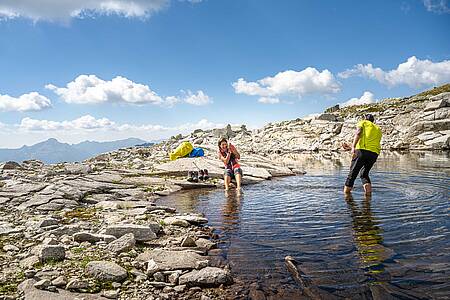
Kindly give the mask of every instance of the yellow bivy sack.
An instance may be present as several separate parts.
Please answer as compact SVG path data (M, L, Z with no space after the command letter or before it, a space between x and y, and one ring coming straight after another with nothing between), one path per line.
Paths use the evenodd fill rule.
M169 154L170 160L172 161L185 156L189 155L193 149L193 145L190 142L186 141L184 142L182 142L174 151Z

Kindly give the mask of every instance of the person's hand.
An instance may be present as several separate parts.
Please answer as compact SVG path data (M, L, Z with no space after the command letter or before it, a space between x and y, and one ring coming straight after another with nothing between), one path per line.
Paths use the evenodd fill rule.
M236 150L236 149L230 142L229 147L230 151L234 153Z
M352 148L348 143L344 142L342 143L342 147L345 151L349 151L353 149Z
M356 157L356 150L353 146L351 149L351 151L352 159Z

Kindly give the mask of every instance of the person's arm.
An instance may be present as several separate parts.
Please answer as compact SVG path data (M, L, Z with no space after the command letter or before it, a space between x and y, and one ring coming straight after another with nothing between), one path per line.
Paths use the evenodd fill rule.
M354 156L356 153L356 146L361 137L362 131L362 127L358 127L353 140L351 151L352 156Z
M225 158L219 150L219 157L222 162L224 162L224 164L228 164L229 161L231 156L231 152L228 152L226 157Z
M240 155L236 148L232 145L230 143L230 149L234 154L237 159L240 159Z

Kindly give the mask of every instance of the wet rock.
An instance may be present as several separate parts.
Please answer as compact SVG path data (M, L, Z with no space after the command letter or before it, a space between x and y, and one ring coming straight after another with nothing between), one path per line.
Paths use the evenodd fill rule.
M142 242L149 241L157 238L156 234L160 229L159 224L155 223L147 225L124 224L110 226L104 230L104 234L112 235L118 238L128 233L132 233L137 241Z
M89 262L86 266L86 273L91 276L99 280L104 281L109 281L120 282L124 281L127 277L127 272L125 269L113 262L105 261L95 261Z
M227 285L233 283L233 279L230 272L226 270L219 268L211 267L207 267L200 270L194 270L184 275L180 276L179 281L180 284L186 284L187 286L191 286L210 287L219 286L222 284Z
M133 234L129 233L124 235L118 239L113 241L108 245L106 249L113 252L118 253L125 252L129 251L135 247L136 241Z
M217 246L216 243L213 242L209 240L202 238L200 238L196 240L195 243L197 247L206 249L208 250L216 247Z
M190 225L191 224L187 221L186 220L175 217L168 217L163 220L165 224L170 225L184 227L189 227Z

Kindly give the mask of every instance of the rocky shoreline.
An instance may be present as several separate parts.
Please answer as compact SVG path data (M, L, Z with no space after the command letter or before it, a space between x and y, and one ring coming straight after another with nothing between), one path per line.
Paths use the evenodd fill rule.
M244 184L253 184L276 177L303 174L302 166L296 162L295 155L299 153L319 153L322 158L331 158L340 154L342 141L351 140L358 117L367 112L373 113L384 133L383 150L449 150L450 146L450 84L438 89L402 99L387 99L375 104L344 108L334 107L317 116L270 124L259 130L250 131L244 126L207 130L197 130L186 136L178 135L162 143L148 147L134 147L103 154L80 163L65 163L46 165L39 161L9 162L0 165L0 299L226 299L237 293L258 299L258 286L236 287L232 272L217 245L220 239L201 214L178 214L174 208L157 205L157 200L182 190L222 187L223 166L216 156L218 138L227 136L242 154L241 162L244 173ZM186 139L205 149L206 157L169 161L167 153ZM211 179L197 183L187 182L186 177L187 170L208 169Z

